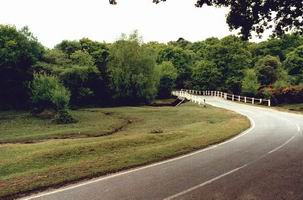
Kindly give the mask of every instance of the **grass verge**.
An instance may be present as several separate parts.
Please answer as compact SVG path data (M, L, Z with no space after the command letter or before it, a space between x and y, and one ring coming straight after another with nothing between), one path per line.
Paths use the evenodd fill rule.
M118 123L120 119L131 119L132 123L114 134L108 136L66 139L51 139L36 143L28 144L0 144L0 198L8 198L39 189L56 186L121 170L165 159L193 151L222 141L232 137L248 128L250 124L248 119L235 113L210 106L204 108L188 103L178 107L128 107L93 109L74 111L74 115L81 117L79 127L72 127L76 125L66 125L61 129L52 124L48 124L48 129L44 130L40 123L29 117L19 117L27 113L1 113L1 128L6 127L5 134L0 133L0 137L12 140L16 138L25 137L37 139L37 135L52 135L58 128L61 135L69 134L71 130L92 130L106 129L113 124ZM154 133L154 129L161 130L160 133ZM93 112L98 116L91 116ZM9 123L15 123L14 127ZM99 114L101 113L112 113L110 114ZM24 132L24 130L33 130Z

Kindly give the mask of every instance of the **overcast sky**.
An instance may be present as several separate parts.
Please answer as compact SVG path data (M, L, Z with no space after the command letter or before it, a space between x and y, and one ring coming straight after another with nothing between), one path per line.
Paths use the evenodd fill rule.
M194 41L203 40L209 37L217 37L221 38L227 35L231 34L225 21L225 16L229 10L225 8L220 9L211 7L195 8L194 6L195 0L171 0L157 5L152 3L152 0L118 0L118 5L114 6L110 5L107 0L5 0L1 0L0 11L0 24L11 24L15 25L19 28L27 25L41 43L48 47L52 47L64 39L72 40L87 37L94 40L112 42L116 40L123 33L129 33L137 29L142 36L145 42L152 41L168 42L182 37L190 41Z

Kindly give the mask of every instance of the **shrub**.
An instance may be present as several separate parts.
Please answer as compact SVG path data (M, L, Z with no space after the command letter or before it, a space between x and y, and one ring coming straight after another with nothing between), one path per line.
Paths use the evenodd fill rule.
M264 98L271 98L273 104L277 104L296 103L303 103L303 86L287 86L289 87L278 88L266 87L268 88L263 88L260 92Z
M36 113L40 113L46 109L53 109L58 112L56 118L56 122L61 123L70 123L76 121L69 115L68 111L68 106L70 98L70 93L62 84L56 76L54 76L43 74L34 74L34 78L30 86L32 92L32 96L31 98L35 108L34 109Z
M59 111L55 117L54 122L60 124L76 123L78 121L76 120L69 114L67 110L59 110Z

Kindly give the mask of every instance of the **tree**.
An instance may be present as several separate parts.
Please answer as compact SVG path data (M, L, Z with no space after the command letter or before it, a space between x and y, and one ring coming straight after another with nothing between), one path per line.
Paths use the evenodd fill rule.
M79 65L82 66L93 66L95 65L93 57L87 52L82 50L78 50L76 51L70 55L70 58L73 64Z
M240 93L241 89L241 83L244 76L244 70L252 66L252 56L247 47L247 42L244 42L240 39L234 36L228 36L217 42L213 42L206 46L205 51L204 60L209 61L215 64L221 75L225 75L220 77L221 78L218 82L217 88L234 93Z
M112 44L110 51L110 60L108 66L109 71L111 79L111 85L114 92L114 97L116 101L122 104L134 105L140 103L146 103L151 102L154 98L157 92L157 87L159 79L156 75L155 67L156 63L156 56L154 53L154 51L142 45L141 41L136 32L127 37L124 37Z
M77 41L74 40L74 41L63 40L63 41L55 46L55 48L60 50L67 54L68 56L69 58L71 54L78 50L81 50L81 44Z
M265 56L258 61L256 65L258 79L262 86L263 85L268 85L272 84L276 82L278 78L278 71L281 66L281 64L279 58L271 56Z
M298 35L290 34L292 35L288 34L286 35L280 37L282 38L271 38L256 45L255 54L256 58L267 56L265 55L278 56L282 62L286 59L286 55L293 50L301 45L303 45L303 37Z
M172 63L168 61L164 61L159 65L157 67L160 75L160 81L158 89L158 98L167 98L171 96L171 92L175 86L175 84L178 74L177 70Z
M287 57L283 64L285 69L287 70L290 75L294 77L294 84L303 84L303 45L295 49L287 55Z
M256 32L260 37L266 29L273 29L273 36L280 36L290 31L295 32L302 34L303 32L303 1L297 0L238 0L197 0L196 6L201 7L205 5L207 6L224 7L229 7L230 11L227 16L227 22L231 30L236 30L240 29L240 33L243 39L248 40L251 36L251 32ZM109 4L117 4L117 0L109 0ZM158 3L165 0L153 0L154 3Z
M32 66L42 57L44 50L43 46L38 42L36 38L32 35L26 27L18 31L15 26L0 25L0 109L6 108L24 108L29 102L29 91L27 87L27 82L30 82L32 79Z
M203 90L213 90L218 89L218 87L220 84L220 80L222 79L222 75L219 70L215 64L209 61L198 61L200 62L196 62L193 68L192 78L193 82L193 85L194 89Z
M190 80L192 67L194 62L195 57L195 53L189 49L185 49L178 47L171 46L167 46L166 48L161 51L160 52L158 56L157 63L161 63L164 61L170 61L178 71L178 76L176 82L176 87L180 89L182 88L186 88L186 82Z
M256 73L254 69L248 69L245 71L245 75L244 78L242 82L242 93L249 95L255 96L258 92L258 90L260 87L260 82L259 84L258 79Z
M47 51L42 60L35 65L35 71L37 72L51 74L58 76L62 80L64 84L71 92L71 106L92 105L106 105L110 100L111 96L109 88L109 77L107 67L109 52L108 48L106 44L93 41L87 38L84 38L78 41L72 41L64 40L53 49Z

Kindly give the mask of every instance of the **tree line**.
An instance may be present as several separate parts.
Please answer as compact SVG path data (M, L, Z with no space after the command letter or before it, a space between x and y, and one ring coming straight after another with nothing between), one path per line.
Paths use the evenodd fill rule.
M67 107L98 106L133 105L148 104L156 98L166 98L170 96L171 90L184 88L204 90L219 90L238 94L242 94L272 98L279 102L284 103L285 101L298 102L303 100L303 37L295 34L284 35L280 38L272 38L260 43L253 43L231 35L221 39L215 38L209 38L203 41L190 42L182 38L166 43L150 42L144 43L136 31L129 35L122 35L120 39L112 43L94 41L87 38L73 41L64 40L51 49L44 47L26 27L19 30L14 26L0 25L0 109L35 108L38 112L45 108L53 108L65 112Z

